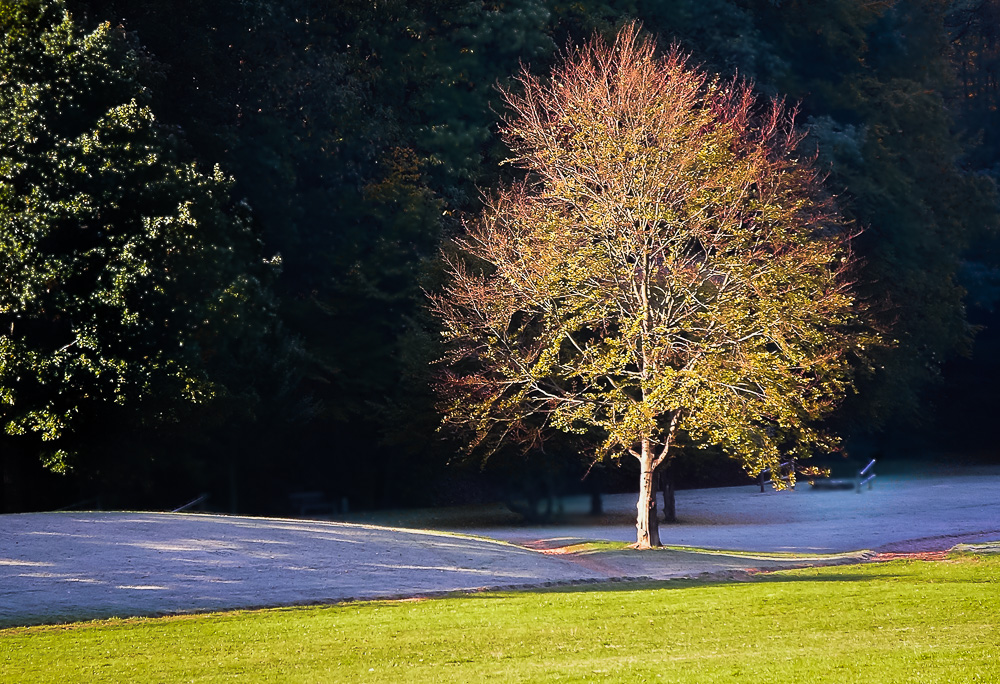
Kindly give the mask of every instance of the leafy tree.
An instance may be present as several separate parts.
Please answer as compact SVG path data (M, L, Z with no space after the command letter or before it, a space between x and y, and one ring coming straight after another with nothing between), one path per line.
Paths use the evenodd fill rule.
M751 38L756 60L743 59L738 65L761 85L800 99L803 118L820 153L820 163L831 171L827 185L838 194L844 215L865 230L853 245L863 265L858 275L858 296L880 303L884 322L897 344L876 351L869 372L857 378L858 391L842 412L852 431L864 435L895 420L918 421L927 414L925 389L938 377L942 361L968 350L972 336L958 279L963 250L996 219L995 196L985 179L967 173L962 163L963 151L953 133L953 120L942 95L953 89L944 24L946 2L835 0L821 4L791 0L724 0L741 8L754 28L733 33L733 41L744 45L741 34ZM731 54L721 49L724 39L703 40L698 32L684 32L700 58L721 69L728 68Z
M654 492L655 472L673 456L678 440L717 444L755 473L778 464L784 453L805 457L836 442L816 425L851 385L848 353L875 338L866 332L845 275L850 263L842 225L813 166L799 158L792 114L778 101L762 107L744 82L714 79L690 66L676 49L663 58L633 24L622 30L612 48L595 38L554 70L548 82L522 72L518 90L503 93L512 113L502 133L527 179L497 194L460 243L467 257L449 259L450 282L432 300L450 345L438 386L445 425L470 431L472 448L513 440L536 446L550 429L599 435L598 456L634 455L640 467L636 547L659 546Z
M252 382L236 380L231 366L261 354L259 344L275 325L265 286L271 268L258 259L259 249L245 207L230 206L230 181L217 168L208 174L179 159L177 132L161 128L147 105L149 94L141 80L145 62L120 33L106 23L87 33L78 28L60 0L19 0L0 7L0 257L0 421L4 459L10 464L16 451L41 451L46 467L61 472L72 466L71 454L79 445L80 426L107 431L110 423L142 421L154 425L177 420L186 405L203 406L218 399L239 403L252 400Z
M188 131L188 140L200 157L219 162L236 176L238 195L248 197L267 248L282 254L283 268L277 285L283 323L302 338L309 363L298 393L315 408L313 421L284 436L286 452L302 455L299 464L281 469L289 488L326 480L356 501L397 501L428 463L443 463L448 454L432 453L437 419L427 386L428 364L437 335L422 329L423 294L418 284L436 255L443 226L456 224L451 214L478 201L475 185L496 174L494 83L514 70L519 58L542 58L555 49L544 30L547 14L543 0L504 2L441 0L330 3L311 0L223 0L209 4L184 0L70 0L93 15L117 17L146 44L169 76L153 93L157 113ZM380 458L358 459L355 454L380 449Z
M959 81L954 104L967 135L979 143L970 155L974 164L980 167L993 167L996 174L1000 175L1000 0L955 0L950 3L946 21L953 49L953 57Z

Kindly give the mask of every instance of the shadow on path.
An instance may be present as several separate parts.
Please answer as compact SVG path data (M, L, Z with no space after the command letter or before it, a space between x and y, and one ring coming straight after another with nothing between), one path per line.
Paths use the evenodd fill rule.
M639 552L630 550L560 553L560 549L584 541L630 539L629 527L495 528L474 532L502 539L350 523L162 513L43 513L0 516L0 627L119 616L150 615L242 608L338 602L346 600L436 595L447 592L595 582L619 579L735 576L749 571L889 558L862 549L891 553L943 551L957 543L1000 540L1000 468L991 477L888 483L865 495L799 492L788 495L752 495L740 488L678 492L679 504L696 516L713 515L717 521L663 527L662 536L673 548ZM611 500L611 506L635 506L631 496ZM741 549L755 553L715 552L711 549Z

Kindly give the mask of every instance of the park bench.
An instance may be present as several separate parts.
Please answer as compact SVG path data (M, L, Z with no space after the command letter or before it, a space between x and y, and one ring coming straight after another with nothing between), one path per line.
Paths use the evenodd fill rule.
M859 469L853 477L849 478L830 478L810 480L811 487L822 490L841 489L854 489L857 493L861 493L865 484L870 491L873 487L872 481L877 477L874 471L876 460L872 458L864 467Z
M297 492L289 494L289 502L292 513L299 516L316 515L326 515L339 512L336 504L328 500L323 492L317 491L309 491L307 492Z
M877 459L872 459L863 467L859 469L854 477L848 478L832 478L830 469L810 467L801 467L794 458L788 461L781 463L775 475L769 467L761 472L758 479L761 493L765 492L765 486L773 483L775 477L784 482L790 482L792 473L807 480L813 488L822 490L853 489L860 494L865 484L870 491L873 487L872 482L875 478L874 467Z
M778 481L791 482L791 474L796 471L796 460L794 458L780 464L776 474L769 467L762 470L758 477L758 483L760 488L760 492L764 494L766 485L770 485L777 479ZM794 482L790 485L794 488Z

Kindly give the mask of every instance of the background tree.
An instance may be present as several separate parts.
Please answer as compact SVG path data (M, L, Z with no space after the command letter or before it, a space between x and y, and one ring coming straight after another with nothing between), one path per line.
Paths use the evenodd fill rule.
M865 341L845 275L849 262L843 228L812 166L798 157L793 117L779 101L760 107L746 83L713 79L689 65L677 50L661 58L633 24L622 30L612 48L595 39L570 55L545 83L525 71L518 80L523 92L504 92L512 113L502 130L516 165L529 172L526 180L497 195L460 244L470 260L450 259L450 281L433 301L450 345L439 387L445 424L472 430L471 446L507 439L541 441L547 428L579 433L594 429L601 437L599 455L633 455L640 464L636 546L659 545L653 478L681 438L720 445L753 473L778 464L784 453L803 457L836 443L814 424L836 404L851 382L847 354Z
M970 154L973 165L977 167L994 167L994 173L1000 175L1000 169L996 169L1000 155L1000 0L953 0L949 5L946 22L953 51L957 80L954 104L965 134L976 143Z
M213 506L231 489L216 467L223 453L242 486L241 511L286 512L289 491L321 489L358 507L447 502L472 488L454 486L450 447L433 439L438 420L426 379L440 339L424 312L422 287L436 287L438 243L462 232L457 216L482 209L476 189L520 177L515 167L498 164L508 154L496 130L497 80L505 84L520 60L545 73L559 45L578 44L595 32L611 38L619 25L636 18L663 40L676 40L711 72L748 76L763 93L786 93L800 103L801 113L843 215L865 231L852 245L863 265L857 274L859 296L886 300L886 326L897 345L879 351L837 418L857 452L885 451L903 458L928 450L928 441L892 424L892 416L937 417L942 449L954 449L956 433L976 432L985 452L991 442L989 403L980 399L996 381L995 352L980 344L960 388L932 384L943 361L969 348L975 323L997 324L983 309L998 299L997 243L987 230L997 222L996 65L996 0L832 0L822 3L763 0L388 0L384 2L295 0L65 0L85 32L108 20L142 53L140 106L150 106L176 160L197 158L203 171L217 164L235 177L234 196L247 198L267 254L281 253L275 308L259 307L259 319L239 318L247 332L278 321L302 341L303 354L270 353L248 362L250 351L275 341L228 332L240 356L221 369L226 353L210 354L213 378L230 388L233 402L213 402L213 411L169 411L185 430L140 431L102 454L162 451L158 464L178 463L172 487L213 489ZM166 481L161 472L119 467L117 455L101 466L100 480L120 495ZM709 458L681 455L674 467L685 485L708 484ZM101 422L77 416L77 442L102 438ZM267 410L249 411L240 397L279 398ZM506 470L522 475L522 456L514 455ZM10 16L22 2L0 3ZM128 72L128 61L105 73ZM108 482L126 472L135 479Z
M207 174L180 160L176 133L160 128L147 105L148 93L140 79L144 63L119 32L104 24L89 33L80 30L58 0L21 0L2 4L0 51L0 421L8 508L12 507L20 455L40 453L47 468L60 472L72 466L71 453L80 449L83 435L121 432L138 423L158 425L192 419L185 406L231 411L254 402L254 379L234 374L261 357L276 326L265 286L271 268L262 262L245 207L230 205L230 181L218 169Z
M307 364L295 390L298 401L311 407L311 419L276 437L283 451L282 466L266 476L278 497L296 489L320 487L363 507L425 500L423 491L447 477L443 465L449 455L434 437L437 418L426 380L437 336L425 329L421 280L432 273L443 229L453 229L455 211L478 205L475 184L496 175L495 117L490 106L496 80L513 72L520 58L542 59L554 49L546 31L547 10L542 0L487 2L455 0L328 3L311 0L223 0L209 4L187 0L69 0L95 18L113 16L145 44L168 76L154 87L154 108L166 120L183 128L198 157L221 165L236 176L236 194L248 198L268 252L281 253L283 268L277 284L281 321L302 340ZM356 458L377 451L378 458Z
M860 296L884 302L885 321L896 344L875 352L871 372L858 377L858 394L848 400L844 417L850 431L862 437L894 425L907 425L906 432L933 415L929 391L935 390L943 361L970 351L974 331L967 319L963 288L959 281L963 255L975 240L997 225L996 196L990 181L968 171L944 96L954 87L945 20L948 2L837 0L822 5L794 0L778 4L763 0L740 0L750 10L763 40L774 56L754 77L801 101L803 116L820 151L820 162L832 171L827 185L839 195L842 212L865 230L854 246L864 265L858 279ZM896 431L891 441L898 442L903 433Z

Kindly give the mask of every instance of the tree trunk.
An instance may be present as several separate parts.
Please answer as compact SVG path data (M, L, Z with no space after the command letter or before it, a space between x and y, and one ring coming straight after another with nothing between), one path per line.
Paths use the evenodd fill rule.
M0 513L8 513L21 512L23 508L23 500L21 488L23 484L20 458L21 454L7 443L0 443L0 476L3 480L0 484Z
M599 516L603 514L603 506L601 493L595 490L591 492L590 515L595 516Z
M603 514L603 503L600 485L592 474L588 471L586 478L590 492L590 515L595 516L599 516Z
M229 463L229 471L228 475L229 485L229 501L230 513L235 516L238 512L238 484L236 463L235 459L231 459Z
M660 477L664 502L664 521L668 523L676 523L676 508L674 490L674 480L670 468L670 461L667 461L665 466L662 467Z
M642 444L642 454L640 459L640 484L637 505L637 537L635 548L644 549L662 546L659 537L656 504L655 472L652 466L653 457L650 453L648 441Z

